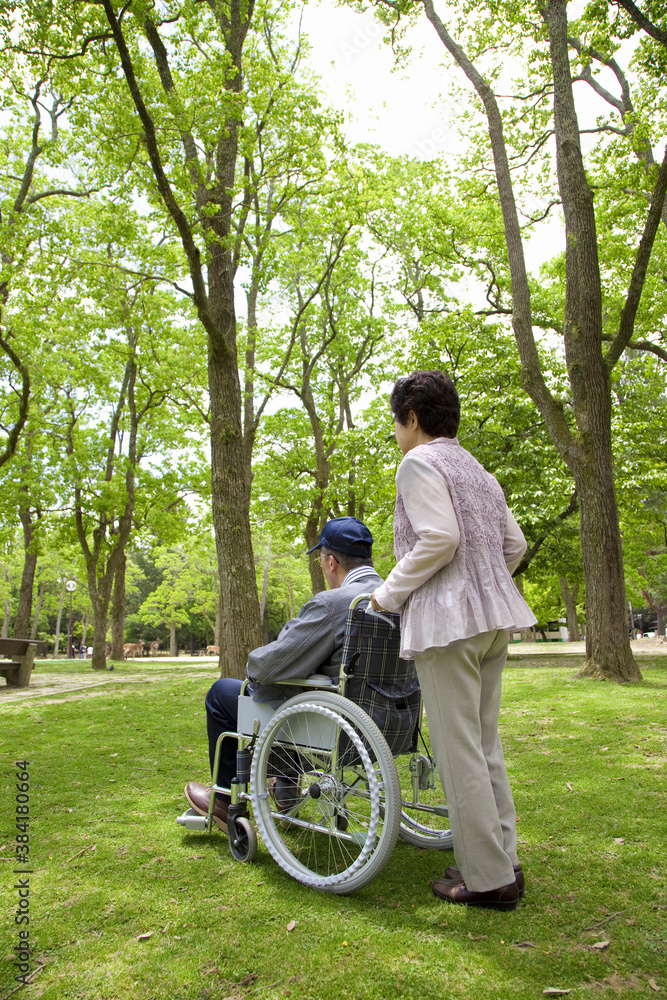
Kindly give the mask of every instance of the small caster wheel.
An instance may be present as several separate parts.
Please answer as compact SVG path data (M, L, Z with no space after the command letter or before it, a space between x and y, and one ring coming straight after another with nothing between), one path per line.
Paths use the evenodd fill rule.
M253 862L257 856L258 846L257 834L254 827L246 817L240 817L235 820L234 826L235 828L235 836L230 829L229 838L230 850L233 856L237 861L244 862Z

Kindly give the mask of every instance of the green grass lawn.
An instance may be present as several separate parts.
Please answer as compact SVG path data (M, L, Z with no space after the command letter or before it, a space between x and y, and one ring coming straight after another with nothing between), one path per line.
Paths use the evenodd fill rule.
M151 668L152 683L122 684L122 671L143 672L144 664L124 664L107 687L66 700L40 699L1 705L2 895L0 999L16 988L13 950L18 942L14 864L15 759L29 760L31 817L30 935L34 981L15 996L96 1000L197 1000L377 998L507 1000L542 997L550 989L570 990L571 998L667 996L667 882L664 856L667 830L667 660L640 657L644 682L626 688L572 679L578 660L543 657L538 662L512 659L506 673L502 733L519 819L520 854L526 874L527 894L514 913L450 906L433 897L429 883L454 861L451 853L424 852L400 842L387 868L374 882L353 896L339 897L303 888L278 868L261 845L257 863L245 866L232 861L225 838L185 832L174 819L187 805L181 792L188 779L208 779L203 697L217 670L214 665L183 668L166 660ZM70 672L90 672L89 663L74 661ZM51 662L37 669L54 672Z

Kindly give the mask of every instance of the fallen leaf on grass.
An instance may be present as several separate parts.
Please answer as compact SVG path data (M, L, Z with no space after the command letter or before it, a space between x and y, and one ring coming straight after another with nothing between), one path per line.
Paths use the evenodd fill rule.
M138 936L137 940L141 941L149 939L153 936L154 932L155 931L149 931Z
M649 985L653 991L658 992L662 989L658 986L654 979L650 978L652 979L647 980Z
M625 838L614 838L614 843L617 844L624 844L625 842Z
M474 941L483 940L487 939L488 935L474 935L473 936L471 932L468 932L467 937L472 940Z
M299 922L295 920L291 920L288 924L287 927L287 931L290 932L294 930L298 923Z
M592 944L590 947L597 950L604 950L609 947L611 941L607 940L603 940Z
M568 994L572 991L571 988L558 988L548 987L543 992L544 995L563 995Z
M528 941L522 941L524 942L517 943L516 946L518 948L534 948L535 946L532 942Z
M567 787L570 792L573 792L573 785L571 782L567 782Z

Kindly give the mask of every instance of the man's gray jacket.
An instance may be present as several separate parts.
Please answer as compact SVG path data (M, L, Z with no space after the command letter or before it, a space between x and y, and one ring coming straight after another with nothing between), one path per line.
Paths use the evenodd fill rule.
M339 673L347 612L352 599L359 594L371 594L383 581L371 566L352 570L353 578L348 584L347 577L341 587L317 594L302 607L297 617L286 623L276 640L252 651L247 660L246 673L253 683L248 687L256 701L278 701L297 692L293 688L287 696L285 689L276 687L275 681L303 678L317 672L337 677Z

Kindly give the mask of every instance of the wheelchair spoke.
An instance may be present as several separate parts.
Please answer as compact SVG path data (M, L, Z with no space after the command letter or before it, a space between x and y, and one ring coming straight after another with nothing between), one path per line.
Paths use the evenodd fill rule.
M319 693L317 705L301 694L287 703L267 725L260 736L253 760L251 791L253 807L261 838L280 865L298 880L329 891L346 893L369 881L386 862L394 846L400 819L400 802L394 764L378 730L359 708L337 695ZM388 787L393 798L392 813L382 807Z

